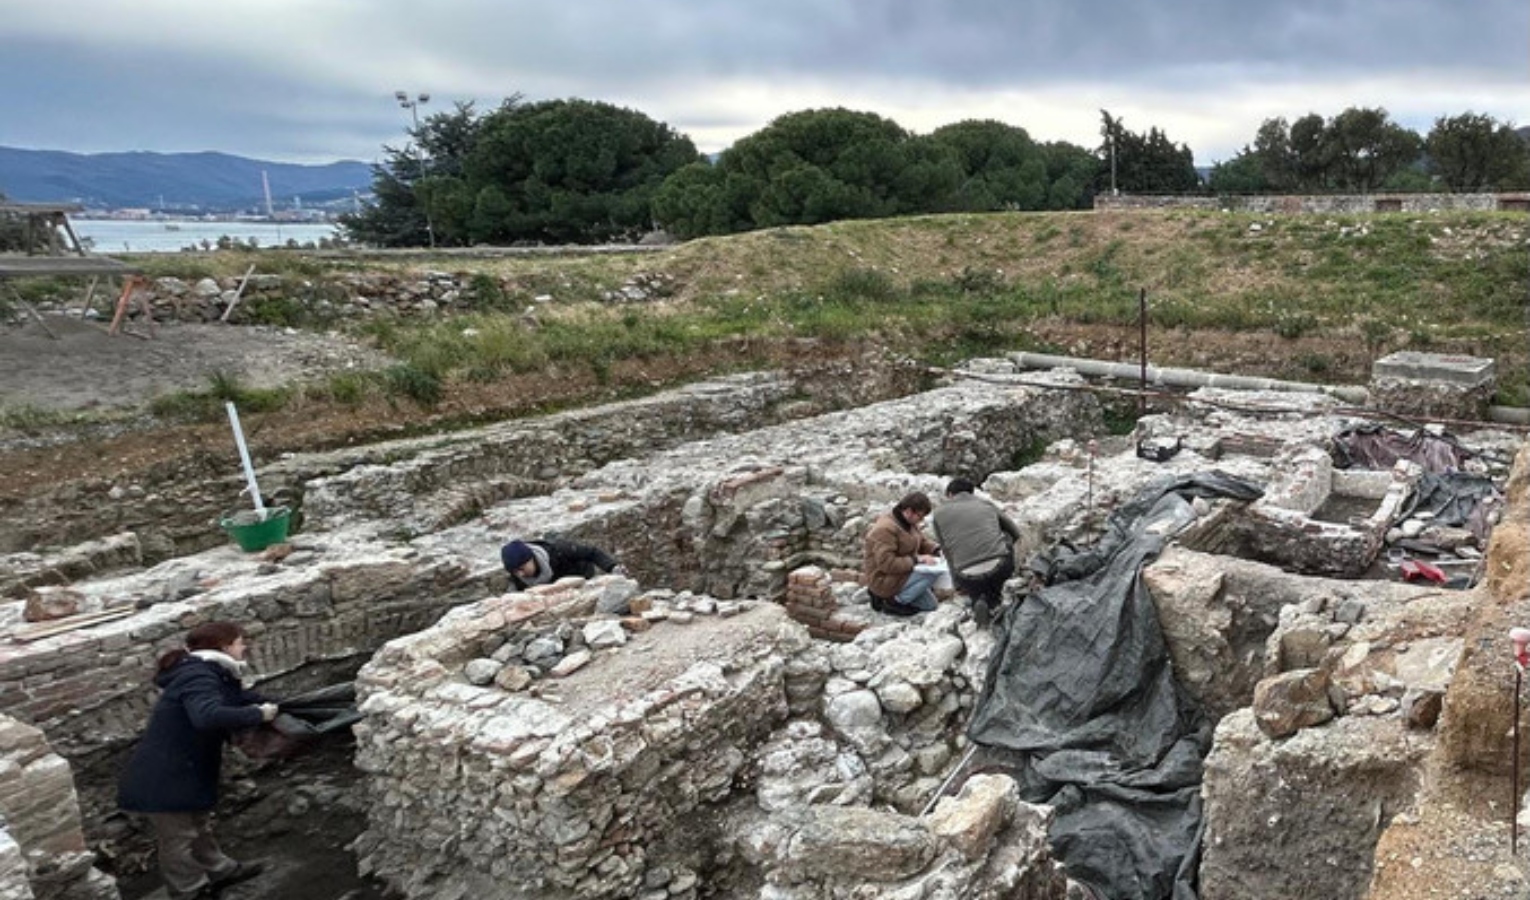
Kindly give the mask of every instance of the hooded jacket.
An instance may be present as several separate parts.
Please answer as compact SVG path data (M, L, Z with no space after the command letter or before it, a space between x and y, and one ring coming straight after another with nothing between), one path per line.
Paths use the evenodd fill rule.
M210 811L216 806L223 747L232 730L260 725L263 719L258 705L264 698L243 689L237 675L226 666L214 660L189 655L155 677L155 683L163 692L153 708L147 727L131 757L119 783L119 806L126 811L145 813Z

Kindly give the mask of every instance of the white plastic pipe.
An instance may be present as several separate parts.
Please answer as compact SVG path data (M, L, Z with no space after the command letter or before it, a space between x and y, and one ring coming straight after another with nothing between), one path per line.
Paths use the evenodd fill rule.
M267 513L256 480L255 475L236 409L233 401L226 401L226 408L235 438L247 484L247 488L252 498L255 509L261 521L266 521Z

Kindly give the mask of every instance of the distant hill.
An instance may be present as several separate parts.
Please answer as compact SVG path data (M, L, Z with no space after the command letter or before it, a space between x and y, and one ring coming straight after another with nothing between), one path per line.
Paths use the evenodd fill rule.
M0 147L0 193L12 200L30 202L78 202L90 207L163 209L177 211L226 211L264 207L262 171L269 180L274 207L289 210L297 196L306 207L353 196L351 192L369 190L373 178L370 165L357 161L342 161L324 165L302 165L264 161L214 152L167 154L144 152L88 154Z

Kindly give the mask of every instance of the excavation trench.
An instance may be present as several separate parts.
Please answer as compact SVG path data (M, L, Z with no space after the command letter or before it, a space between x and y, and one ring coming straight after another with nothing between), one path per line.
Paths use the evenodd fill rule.
M1439 696L1460 605L1413 585L1331 577L1371 569L1397 505L1391 477L1332 472L1311 451L1336 430L1327 398L1310 397L1299 415L1230 416L1211 405L1143 419L1130 439L1104 437L1099 402L1067 375L1002 386L966 381L919 396L762 428L741 415L697 441L682 427L640 457L582 466L581 442L636 445L640 417L629 407L518 434L508 430L403 446L302 481L306 521L286 556L261 561L225 547L73 586L86 606L150 599L133 617L7 650L4 708L36 725L74 772L85 830L121 876L143 867L143 844L131 822L110 813L114 765L137 734L151 698L138 677L195 617L229 617L252 623L256 662L273 694L356 675L366 716L353 744L336 739L307 758L236 772L222 827L234 847L277 851L273 877L240 888L247 897L371 896L382 885L406 896L753 896L768 882L814 898L859 880L934 891L1022 890L1035 897L1059 897L1065 880L1045 836L1058 815L1025 803L1009 783L979 770L944 814L917 816L969 748L967 729L995 653L995 634L974 628L960 602L916 622L886 620L859 600L851 571L868 520L909 489L938 493L949 475L973 476L1023 527L1022 550L1097 542L1111 515L1152 484L1215 469L1262 486L1261 498L1203 502L1141 576L1180 692L1218 725L1202 788L1208 832L1222 837L1199 867L1203 886L1236 884L1250 896L1276 896L1303 873L1271 872L1270 841L1249 823L1294 817L1311 799L1248 786L1262 772L1323 785L1327 812L1288 839L1349 867L1336 896L1360 896L1377 830L1409 802L1429 732L1403 714L1403 701ZM496 547L510 535L554 532L612 549L634 574L507 595ZM1260 681L1323 669L1329 718L1271 739L1256 718L1290 710L1253 702ZM651 401L642 411L704 419L696 410L767 409L781 398L772 382L744 380ZM1136 446L1172 435L1184 449L1164 462L1142 458ZM1376 748L1334 760L1327 735ZM1039 463L1011 469L1038 444L1052 447ZM544 446L553 462L533 472L524 460ZM1336 502L1347 506L1342 523L1324 520Z

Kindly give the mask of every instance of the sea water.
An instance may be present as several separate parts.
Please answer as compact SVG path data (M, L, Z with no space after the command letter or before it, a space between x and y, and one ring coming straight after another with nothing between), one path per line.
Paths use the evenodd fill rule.
M339 237L339 228L331 223L290 223L236 220L218 221L191 220L183 221L92 219L71 218L70 224L83 243L89 240L89 252L104 254L121 253L174 252L189 248L201 250L203 240L215 249L220 237L264 248L285 247L290 239L300 245L317 244L322 239Z

